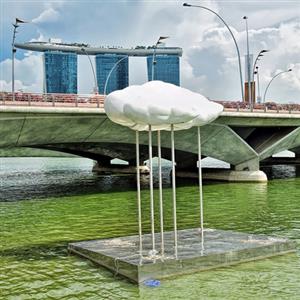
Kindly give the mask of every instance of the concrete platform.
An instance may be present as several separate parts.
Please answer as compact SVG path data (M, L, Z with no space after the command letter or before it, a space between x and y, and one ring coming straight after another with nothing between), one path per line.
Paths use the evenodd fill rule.
M144 249L142 259L138 252L138 236L131 236L116 238L77 242L69 244L68 248L70 252L86 258L102 266L107 268L116 274L121 275L136 283L140 283L148 279L157 279L196 272L209 269L236 264L243 262L256 260L296 251L296 243L287 239L277 238L261 235L255 235L237 232L209 229L205 229L204 234L204 249L202 246L199 229L178 230L178 253L177 260L174 256L173 237L173 232L169 232L165 233L165 256L161 257L159 254L154 257L149 256L151 237L149 234L143 236ZM156 234L156 240L158 246L160 242L160 234Z

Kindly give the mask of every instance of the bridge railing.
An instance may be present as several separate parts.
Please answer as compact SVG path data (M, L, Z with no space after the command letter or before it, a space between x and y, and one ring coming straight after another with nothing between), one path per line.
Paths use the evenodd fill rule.
M260 103L261 104L256 103L251 107L248 103L235 101L214 101L223 105L225 111L242 112L261 112L268 113L266 112L275 113L300 113L300 104L284 104L272 102Z
M13 101L12 93L8 92L0 92L0 105L13 106L20 106L63 107L75 107L98 108L104 108L104 95L88 94L73 94L51 93L45 94L37 93L15 92L15 100ZM223 104L225 111L240 112L261 112L268 113L266 112L275 113L300 113L300 104L281 104L273 102L268 102L261 104L255 104L251 108L248 103L236 101L214 101Z
M0 105L17 106L41 106L45 107L49 106L58 107L84 107L93 108L91 107L100 108L104 108L104 95L88 94L74 94L50 93L46 94L34 93L21 93L19 92L15 93L15 100L13 100L13 95L9 92L0 92Z

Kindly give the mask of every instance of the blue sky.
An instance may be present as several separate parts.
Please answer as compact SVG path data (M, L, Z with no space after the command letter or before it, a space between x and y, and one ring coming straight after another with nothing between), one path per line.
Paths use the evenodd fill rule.
M94 45L117 45L125 47L140 45L153 45L160 35L170 36L167 45L183 47L184 54L181 60L181 85L213 99L238 100L240 95L237 59L234 45L226 29L213 14L203 10L182 7L183 1L114 1L12 1L0 0L1 37L0 68L0 90L9 90L11 83L11 51L12 23L16 17L34 22L23 25L19 30L17 41L46 40L52 37L61 39L66 42L84 42ZM261 90L263 91L270 78L278 72L292 67L294 71L278 78L270 90L270 99L282 102L300 102L300 1L224 1L191 1L191 3L204 5L220 13L231 27L237 39L242 55L246 53L246 41L245 26L242 16L247 15L249 19L249 32L251 52L255 55L262 49L266 48L272 50L261 60L260 67ZM18 50L16 64L16 85L18 89L40 92L42 88L42 63L41 54ZM79 57L79 92L86 93L92 91L93 81L92 74L86 57ZM130 59L130 84L138 84L146 81L146 59Z

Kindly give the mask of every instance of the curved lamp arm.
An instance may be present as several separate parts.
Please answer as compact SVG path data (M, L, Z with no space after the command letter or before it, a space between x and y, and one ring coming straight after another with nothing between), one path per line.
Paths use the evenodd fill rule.
M280 72L274 76L273 77L269 82L265 90L263 98L263 103L265 103L265 100L267 92L271 84L275 78L284 73L291 72L292 70L293 69L288 69L288 70Z
M114 64L114 66L113 66L108 74L107 78L105 82L104 89L104 96L106 95L106 91L108 82L111 75L114 70L119 63L125 59L129 57L127 56L125 56L123 57Z
M241 90L243 101L245 100L244 96L243 81L241 63L241 58L240 53L237 42L232 31L228 25L225 21L219 14L207 7L199 5L193 5L186 3L184 3L183 6L188 7L196 7L201 8L207 10L211 12L219 18L226 27L231 35L231 36L233 40L237 51L239 67L240 78Z

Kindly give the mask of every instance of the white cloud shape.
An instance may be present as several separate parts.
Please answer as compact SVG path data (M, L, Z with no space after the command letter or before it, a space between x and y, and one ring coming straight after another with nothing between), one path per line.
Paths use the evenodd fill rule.
M33 23L55 22L56 21L59 19L59 12L54 9L51 7L42 12L38 17L33 19L32 22Z
M109 94L105 100L105 111L109 118L114 122L132 129L141 131L148 130L150 124L153 131L158 130L170 130L172 123L175 130L187 129L196 126L201 126L209 123L216 119L223 110L223 106L214 102L210 101L202 95L178 86L160 81L151 81L141 85L136 85L130 86L122 90L115 91Z

